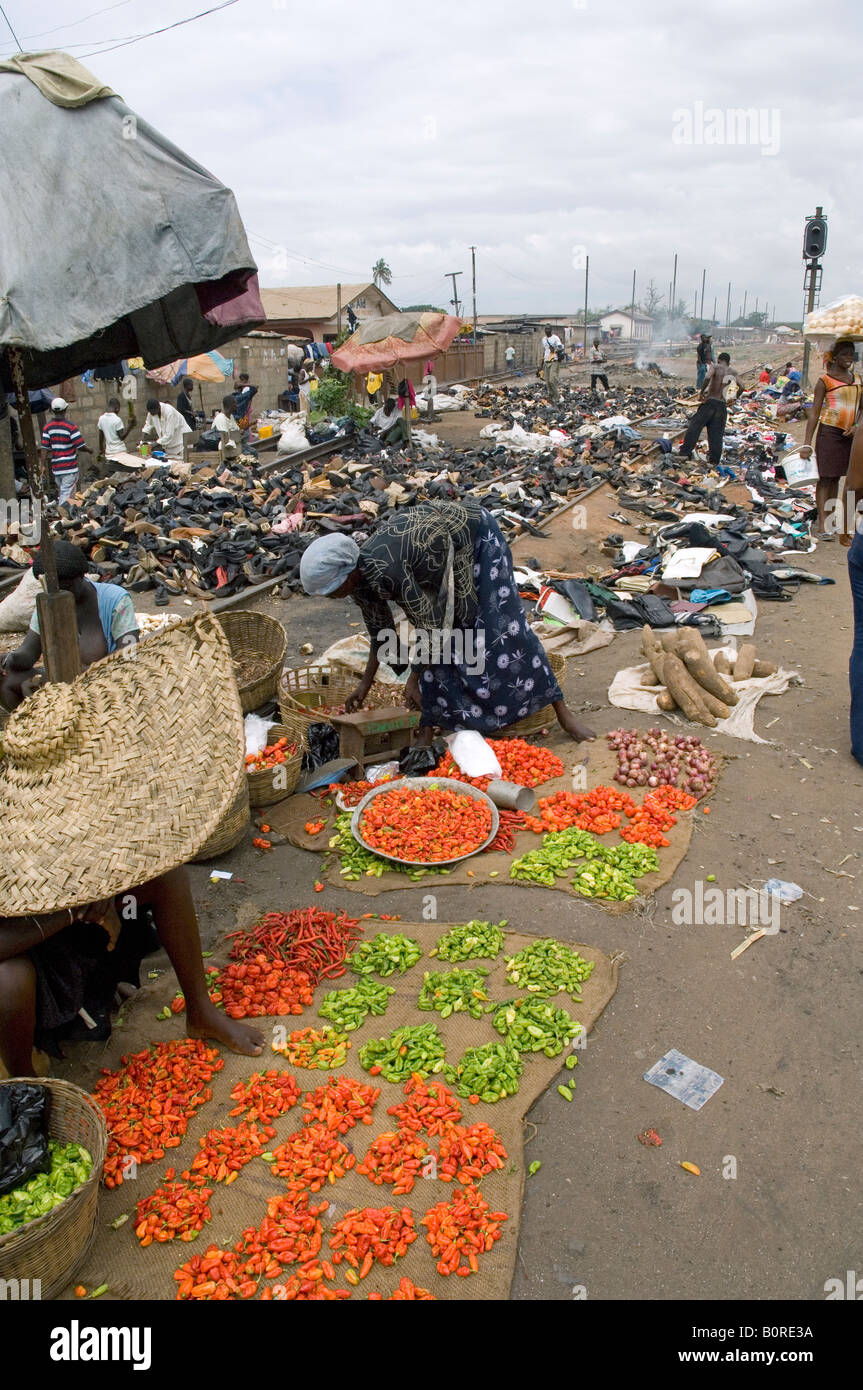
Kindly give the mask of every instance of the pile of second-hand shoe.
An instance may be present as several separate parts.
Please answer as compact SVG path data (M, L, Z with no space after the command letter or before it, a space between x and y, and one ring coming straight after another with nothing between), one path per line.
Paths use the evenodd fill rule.
M289 468L276 479L254 477L247 469L237 468L215 477L212 469L204 469L205 479L181 480L158 468L129 479L111 479L93 484L85 492L80 506L62 509L59 524L66 537L86 550L97 573L135 592L156 588L158 602L165 602L168 595L188 594L207 599L233 595L248 586L283 575L288 582L297 576L302 551L313 537L298 534L302 514L291 520L302 500L303 474Z

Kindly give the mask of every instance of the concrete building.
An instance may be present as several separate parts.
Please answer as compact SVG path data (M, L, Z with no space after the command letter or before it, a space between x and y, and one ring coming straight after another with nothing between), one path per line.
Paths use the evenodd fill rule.
M373 281L363 284L351 284L261 289L261 297L267 316L265 328L269 331L320 343L335 340L338 334L338 305L341 297L342 328L349 326L346 310L349 305L360 322L398 312L398 307Z
M630 310L615 310L601 316L599 322L602 330L612 338L618 338L622 340L637 340L648 341L652 336L652 320L637 311L633 314Z

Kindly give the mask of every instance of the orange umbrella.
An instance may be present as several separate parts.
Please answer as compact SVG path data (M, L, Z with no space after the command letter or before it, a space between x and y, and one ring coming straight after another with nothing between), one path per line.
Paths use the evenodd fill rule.
M331 354L331 362L338 370L363 374L391 369L403 363L437 357L446 351L461 330L461 318L440 312L396 313L362 324L343 345Z

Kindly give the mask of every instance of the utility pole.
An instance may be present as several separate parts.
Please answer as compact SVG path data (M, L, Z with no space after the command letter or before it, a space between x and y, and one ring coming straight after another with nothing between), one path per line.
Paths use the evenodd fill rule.
M584 360L588 360L588 298L589 276L589 256L585 256L585 278L584 301Z
M716 314L717 316L717 296L714 297L714 302L712 318L712 326L715 326L717 321Z
M476 246L471 246L472 268L472 297L473 319L473 332L474 344L476 347L477 341L477 318L476 295L476 261L475 256L476 250Z
M748 291L744 291L744 297L742 313L742 317L745 322L746 312L747 303Z
M337 336L340 337L342 329L342 288L341 283L337 283Z
M0 406L0 505L10 503L15 500L16 496L11 426L11 415L4 396L3 402ZM8 509L6 515L12 515Z
M675 308L676 291L677 277L678 253L675 253L671 296L671 314L673 319Z
M727 333L730 323L731 295L732 291L732 283L729 281L728 288L725 328Z
M632 340L634 333L635 296L636 288L636 271L634 268L633 273L632 285L631 308L630 335L630 340Z
M703 271L702 279L701 298L701 318L703 321L704 313L704 300L706 280L706 267Z
M459 318L461 311L461 307L457 290L456 277L464 272L447 272L445 278L451 278L453 287L453 299L450 301L453 306L455 316Z

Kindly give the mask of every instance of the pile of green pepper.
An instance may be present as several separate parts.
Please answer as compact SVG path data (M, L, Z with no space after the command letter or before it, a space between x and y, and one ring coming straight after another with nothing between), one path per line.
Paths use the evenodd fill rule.
M439 958L446 961L455 962L471 959L495 959L503 947L504 941L503 929L507 924L505 920L498 924L494 924L484 921L474 920L467 923L454 926L438 940L435 949L429 952L430 956Z
M524 998L501 1004L496 1008L492 1022L494 1027L518 1052L543 1051L547 1057L554 1057L560 1054L564 1046L584 1031L582 1025L573 1019L568 1012L538 998Z
M485 990L485 977L489 972L484 969L456 969L446 972L425 972L423 985L418 998L418 1009L426 1011L437 1010L443 1019L455 1012L467 1012L476 1019L489 1010L488 996Z
M404 973L415 965L422 956L422 949L418 941L403 934L380 932L373 938L360 943L351 955L347 957L346 964L355 974L364 975L377 974L385 978L397 972Z
M90 1154L82 1145L48 1140L51 1163L49 1171L37 1175L0 1197L0 1237L49 1212L61 1203L89 1177L94 1163Z
M417 1026L404 1026L395 1030L387 1038L371 1039L359 1048L359 1060L364 1069L375 1075L383 1075L389 1082L404 1083L414 1072L425 1078L430 1074L440 1072L444 1067L445 1050L435 1022Z
M592 833L573 827L544 835L541 846L512 862L510 873L512 878L553 887L557 878L563 877L578 860L588 860L579 869L572 881L573 888L584 896L626 901L639 895L633 880L658 868L658 857L655 849L639 844L624 843L618 846L603 846Z
M516 955L506 958L508 982L519 986L534 994L547 997L560 991L567 991L573 998L581 994L581 984L589 978L594 968L594 962L587 962L569 946L552 938L543 938L532 942Z
M340 1029L346 1032L354 1031L361 1026L368 1014L380 1016L386 1012L389 996L395 992L393 988L368 979L361 979L355 987L331 990L324 996L318 1011L321 1016L330 1020Z
M493 1103L517 1092L519 1086L518 1079L523 1069L519 1053L508 1042L492 1043L466 1050L456 1067L449 1065L444 1067L444 1078L455 1087L459 1096L466 1097L476 1096L485 1103Z
M404 865L380 857L357 842L351 830L352 813L348 811L339 815L334 822L334 833L329 842L329 848L339 854L341 861L340 875L353 882L364 876L379 877L388 871L406 873L410 879L417 880L429 874L448 874L451 870L444 868L421 868Z

